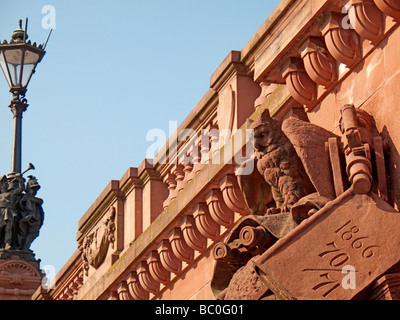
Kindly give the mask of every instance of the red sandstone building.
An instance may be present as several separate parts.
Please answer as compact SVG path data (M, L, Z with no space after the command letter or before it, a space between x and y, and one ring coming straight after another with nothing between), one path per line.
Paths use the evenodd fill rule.
M231 51L210 78L210 88L189 114L155 159L145 160L136 168L129 168L119 180L112 180L79 221L76 240L77 249L56 277L49 289L39 287L32 299L72 300L245 299L392 299L398 298L400 226L398 211L400 202L399 165L400 132L397 117L400 81L400 0L283 0L241 51ZM255 152L251 149L244 133L248 129L254 129ZM255 169L243 173L245 166Z

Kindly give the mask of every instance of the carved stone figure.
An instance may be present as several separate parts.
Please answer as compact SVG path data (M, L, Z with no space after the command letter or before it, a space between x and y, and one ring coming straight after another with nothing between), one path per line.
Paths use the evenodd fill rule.
M254 158L248 161L255 161L258 172L248 176L238 176L239 183L249 207L259 207L263 200L254 197L253 187L249 187L256 180L254 176L260 174L270 187L275 206L268 209L267 213L291 212L291 208L302 198L314 192L318 193L313 197L318 203L335 197L329 158L324 145L328 139L336 136L323 128L295 118L286 119L282 124L277 120L270 117L269 111L266 109L257 121L249 121L248 128L254 130L254 141L255 153ZM265 193L259 192L260 196L266 197ZM265 214L261 210L255 214Z
M281 125L277 120L270 117L268 109L265 110L259 120L252 123L248 129L254 129L254 144L256 152L255 157L257 160L257 169L271 187L272 195L276 205L276 209L273 213L284 212L289 212L292 205L296 203L301 198L306 195L311 186L308 178L304 171L302 164L295 151L290 141L281 130Z
M40 189L40 185L38 184L37 179L33 176L28 176L29 179L26 185L25 193L19 203L20 209L20 220L18 226L18 246L20 250L28 250L31 244L35 238L39 235L39 231L43 223L44 217L44 213L42 207L43 200L36 197L36 192Z
M17 175L9 180L11 181L6 181L5 177L2 178L2 191L0 194L0 248L3 248L7 250L13 249L17 247L16 239L17 225L19 217L19 213L17 205L21 197L22 192L25 188L24 183L24 179L21 175Z
M30 164L28 169L24 172L2 177L0 180L0 259L8 259L14 255L18 255L22 259L29 261L35 261L33 252L29 249L32 242L38 235L44 219L44 213L42 208L43 200L37 197L36 194L40 187L35 176L28 176L29 179L25 186L25 179L22 175L29 170L34 169L34 165Z

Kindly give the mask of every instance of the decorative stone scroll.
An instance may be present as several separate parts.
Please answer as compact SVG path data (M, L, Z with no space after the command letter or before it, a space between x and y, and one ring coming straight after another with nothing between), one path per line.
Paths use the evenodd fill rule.
M367 298L369 300L400 300L400 273L393 273L389 274L386 274L377 280L369 291Z
M168 270L164 268L160 260L159 254L156 250L152 250L148 256L147 258L147 262L149 269L150 274L152 278L158 282L163 284L167 284L170 278L170 274Z
M151 293L156 293L159 289L159 282L158 282L151 276L148 265L146 261L142 261L137 265L136 270L139 282L142 287L142 288Z
M210 214L212 218L217 224L225 226L230 226L233 222L234 216L232 211L228 207L223 200L223 196L221 191L218 186L218 188L214 188L209 191L206 196L206 200L209 210Z
M185 215L182 221L181 228L184 238L185 241L190 248L197 251L202 252L206 249L207 245L207 237L201 234L196 225L194 217L191 215Z

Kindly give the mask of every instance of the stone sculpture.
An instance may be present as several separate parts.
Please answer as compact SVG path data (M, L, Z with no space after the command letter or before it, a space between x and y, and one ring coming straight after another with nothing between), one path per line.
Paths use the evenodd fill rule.
M259 120L250 124L249 129L254 129L254 133L255 159L257 159L257 169L264 178L271 188L272 195L276 205L275 211L270 209L268 213L289 212L291 207L301 198L305 196L311 188L309 180L305 173L301 162L293 146L290 141L281 129L281 125L277 120L270 117L268 109L266 109Z
M44 217L44 213L42 208L43 200L37 197L36 194L40 187L35 176L28 176L29 180L25 183L25 179L21 173L11 175L2 177L0 181L0 258L8 258L13 254L17 254L24 259L33 260L33 253L29 248L34 239L39 235L39 231L43 223Z
M267 209L266 214L291 212L292 207L304 197L313 194L307 202L316 201L316 206L320 206L320 201L325 202L335 196L333 187L329 156L326 152L325 142L336 135L320 127L293 117L287 119L281 124L278 120L271 118L267 108L258 120L248 122L248 128L254 130L254 143L255 151L254 158L248 161L255 161L258 172L254 172L251 176L238 176L240 186L249 207L260 207L259 203L264 199L254 198L254 192L246 192L255 180L256 176L261 175L270 187L274 206ZM297 205L296 210L299 219L301 214ZM252 212L259 215L266 212Z
M385 276L384 272L400 262L400 258L386 259L384 251L389 249L370 250L390 243L380 236L379 225L390 225L400 235L400 219L388 202L383 141L376 128L373 119L367 112L346 104L341 110L340 127L341 137L311 123L292 117L281 122L270 117L267 109L257 121L248 121L247 127L254 130L255 155L250 161L254 161L257 170L247 176L238 176L238 182L251 213L239 220L227 238L214 247L213 255L216 260L211 286L216 299L274 299L278 298L289 299L305 298L320 299L351 299L371 296L366 291L378 276ZM358 270L363 285L351 292L344 290L340 285L340 279L336 273L346 262L364 270ZM338 253L326 261L331 264L326 267L325 255L332 251L324 250L324 246L334 246L332 252ZM334 236L341 235L332 243L323 242L332 228ZM376 222L364 219L366 212L380 221ZM357 233L361 228L369 233L360 238ZM348 229L339 230L341 225L345 225ZM371 278L372 270L379 270ZM380 292L374 292L373 296L381 296ZM396 296L396 292L391 292L391 296ZM308 245L307 254L303 252ZM368 244L364 239L370 239ZM246 279L252 279L250 284Z

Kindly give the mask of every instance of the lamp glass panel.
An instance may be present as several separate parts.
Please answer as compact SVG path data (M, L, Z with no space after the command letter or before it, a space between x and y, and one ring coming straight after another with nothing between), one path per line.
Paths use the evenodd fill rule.
M25 51L24 59L23 64L24 62L23 72L21 82L22 87L26 87L31 77L36 65L38 62L40 58L39 54L35 53L31 51L27 50L28 51Z
M24 64L24 67L21 82L22 87L26 87L31 77L33 72L36 65L37 64Z
M20 84L21 67L22 59L22 50L18 49L15 49L11 50L4 50L3 52L9 69L10 75L11 84L15 86Z
M5 61L4 55L3 51L0 51L0 66L3 71L4 74L8 84L11 89L11 82L9 73L6 62Z

